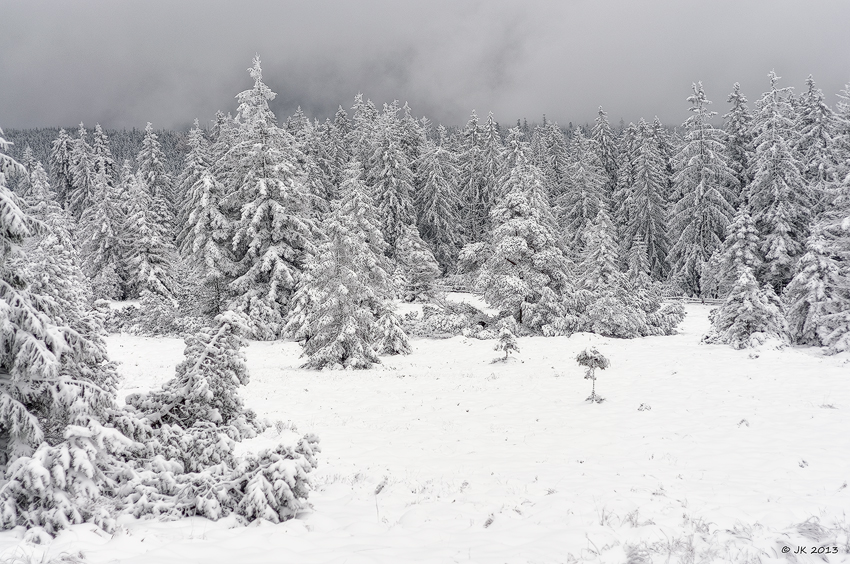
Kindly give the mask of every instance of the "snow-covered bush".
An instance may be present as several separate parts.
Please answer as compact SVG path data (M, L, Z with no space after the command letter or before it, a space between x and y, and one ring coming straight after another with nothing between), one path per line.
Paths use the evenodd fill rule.
M494 362L506 362L511 352L520 352L515 333L516 329L516 324L513 318L506 318L500 325L498 337L498 342L493 349L499 351L504 351L504 357L500 357L494 360Z
M376 349L378 353L383 355L410 354L411 351L408 337L403 328L397 316L390 309L385 309L381 314L377 322L379 335Z
M417 316L408 320L406 315L402 326L408 335L430 338L446 338L459 335L471 336L492 325L495 320L473 306L465 303L459 303L439 298L430 303L423 305L421 318Z

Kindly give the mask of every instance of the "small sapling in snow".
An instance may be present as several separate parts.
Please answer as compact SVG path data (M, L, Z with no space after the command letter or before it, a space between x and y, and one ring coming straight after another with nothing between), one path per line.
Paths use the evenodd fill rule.
M493 362L507 362L510 352L519 352L519 349L516 337L513 329L517 326L515 323L504 322L499 332L499 342L495 345L494 350L504 351L504 357L499 357L493 360Z
M596 379L595 370L597 368L604 370L610 366L610 361L600 353L595 348L591 348L588 352L587 348L578 355L577 354L576 360L579 364L586 367L585 379L591 379L593 385L591 394L585 401L600 403L605 399L595 393L595 383Z

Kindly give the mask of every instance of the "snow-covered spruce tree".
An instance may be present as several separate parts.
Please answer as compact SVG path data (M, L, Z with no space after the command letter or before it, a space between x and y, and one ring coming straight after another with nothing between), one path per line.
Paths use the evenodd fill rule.
M587 225L582 235L583 243L583 255L581 265L581 274L583 285L587 289L597 291L610 286L619 284L621 280L619 248L617 241L615 228L604 207L601 207L592 222Z
M484 222L489 221L489 214L498 197L506 163L504 161L505 152L498 123L490 111L484 126L480 130L480 137L479 168L481 181L480 194L485 197L487 215Z
M95 173L103 173L110 185L114 185L118 171L110 149L110 145L108 137L99 124L96 124L93 135L92 150L92 158L94 162Z
M173 268L176 258L176 251L170 241L166 226L161 223L152 206L152 199L143 181L138 175L132 175L127 184L128 209L122 230L123 258L123 268L126 273L126 295L130 298L138 298L146 291L163 297L169 301L173 298L175 287Z
M55 279L38 281L56 285L73 284L76 275L68 269L67 254L45 252L41 258L15 257L22 252L21 244L40 230L42 234L34 246L55 252L64 234L51 232L53 222L61 211L57 204L48 210L39 203L39 210L50 223L37 223L22 211L19 200L6 188L5 175L21 165L0 152L0 305L0 324L5 345L0 353L0 462L10 479L0 490L0 500L3 528L29 522L16 511L15 477L22 466L27 466L40 445L56 445L62 441L68 425L85 425L90 418L102 414L115 382L114 365L106 361L102 342L92 341L84 334L70 327L61 317L71 317L72 312L63 312L61 303L52 296L33 293L26 281L37 270ZM48 519L65 520L63 511L69 503L58 503L50 508L44 507ZM0 151L7 146L0 131ZM42 260L50 260L50 264L42 264ZM70 297L66 291L62 298ZM21 269L24 264L29 272Z
M648 262L643 241L632 247L629 258L633 268L628 277L620 271L620 246L616 240L616 229L603 208L585 231L584 242L584 254L581 266L582 290L574 292L567 305L568 315L572 317L573 330L589 331L609 337L628 338L651 335L671 335L684 316L684 310L680 304L661 306L661 288L659 283L653 283L648 275Z
M83 271L91 281L94 299L120 299L123 295L124 281L120 278L122 257L122 232L125 219L118 198L117 189L112 186L106 175L105 170L100 170L96 175L93 188L94 199L91 206L84 211L80 223L80 241Z
M47 176L38 162L33 173L33 189L27 201L26 213L39 222L40 230L22 243L22 253L9 259L10 265L20 273L21 278L27 282L27 290L45 299L42 306L55 322L65 325L82 337L80 346L84 351L83 360L68 357L63 360L63 373L80 375L110 391L114 383L114 367L107 361L105 344L102 339L103 328L101 316L89 308L92 296L89 281L81 269L75 241L76 222L60 206L49 189Z
M73 141L71 153L71 190L67 198L67 208L75 220L79 220L83 212L91 206L93 199L93 189L96 173L92 150L86 139L87 133L82 122L79 127L78 138Z
M631 192L631 188L635 182L635 160L639 142L636 125L630 122L621 137L618 153L617 183L614 187L610 203L611 214L620 232L630 223L628 199Z
M827 346L830 354L850 350L850 174L838 189L837 194L813 229L807 243L807 251L798 264L796 275L786 289L784 297L788 308L788 317L792 338L798 341Z
M783 296L786 306L786 315L792 339L797 343L820 346L827 326L824 319L826 316L840 314L842 310L847 310L850 291L846 286L847 280L842 280L841 265L832 254L824 233L816 228L810 235L807 241L807 251L801 258L796 269L797 273L786 288Z
M439 265L434 255L420 236L416 226L408 226L396 246L396 268L393 274L396 281L397 289L407 301L424 300L433 295L433 284L440 274Z
M173 240L178 199L174 186L173 180L166 170L165 157L153 128L152 123L148 122L145 128L145 134L140 151L136 157L137 165L137 173L144 183L152 199L152 210L158 223L162 223L169 237Z
M770 340L777 340L781 344L787 344L789 340L783 305L769 284L760 287L751 268L744 266L739 270L739 277L722 306L714 312L711 331L702 338L705 343L725 343L737 349L759 346Z
M455 155L445 148L446 138L446 129L440 125L438 131L439 138L437 142L427 141L417 167L417 191L413 202L417 213L419 231L422 237L430 246L443 272L448 272L456 263L458 250L461 246L461 234L459 222L460 211L457 182L459 173Z
M846 157L850 152L850 83L848 83L843 90L839 92L838 96L839 100L836 105L834 113L835 117L835 138L836 150L840 156L844 154L845 158L841 159L836 170L836 177L840 180L845 179L850 172L850 162Z
M332 171L333 171L332 183L334 187L339 187L343 181L343 173L345 168L352 157L352 152L350 144L352 124L345 109L340 105L333 119L327 150L333 161Z
M606 113L600 105L591 134L591 138L596 142L594 147L597 152L597 156L601 164L606 176L606 191L608 198L612 197L617 184L618 156L618 149L616 140L616 136L610 126Z
M504 195L491 213L490 220L494 226L488 248L476 250L485 258L475 274L475 288L483 294L487 302L505 314L513 316L521 325L527 324L534 316L528 314L540 300L544 288L549 288L559 296L567 283L568 263L557 244L549 208L535 205L534 193L540 190L545 182L538 168L530 164L520 150L517 156L517 163L510 173L502 190Z
M232 245L238 275L229 284L228 290L233 297L229 306L245 318L253 338L267 340L278 338L283 332L286 312L307 258L313 251L318 226L310 217L310 206L297 162L296 149L291 135L276 125L276 120L268 105L275 95L263 81L259 58L255 58L250 73L255 85L238 95L237 131L232 147L218 164L226 194L221 203L223 211L233 218Z
M803 245L808 234L808 225L811 219L811 210L814 203L810 189L801 173L801 164L792 148L795 142L793 111L788 100L790 88L777 88L777 74L770 72L771 88L757 103L758 110L754 122L756 152L752 164L752 180L748 192L748 202L761 238L760 245L765 261L763 266L755 273L760 281L770 283L776 292L781 292L792 278L796 264L803 252Z
M375 345L380 333L376 318L384 302L391 298L393 290L387 269L389 265L384 253L385 245L373 203L362 180L362 166L354 159L345 170L345 180L341 188L342 199L333 203L333 208L325 222L326 237L308 261L307 270L294 297L295 306L287 324L287 330L295 339L303 342L304 350L303 355L309 357L305 367L318 369L340 365L347 368L368 368L378 361Z
M714 279L714 294L723 299L727 296L739 278L741 269L745 267L755 271L763 264L763 259L760 253L758 232L746 206L738 210L732 222L727 229L727 235L722 245L707 264L708 274L704 273L704 279Z
M175 377L150 394L128 396L129 414L123 418L133 426L126 432L145 445L130 458L129 477L115 490L123 511L138 517L148 514L173 517L198 515L214 520L235 512L242 522L262 518L276 523L292 517L304 507L310 488L309 473L315 468L318 438L313 435L303 436L295 447L280 445L276 448L242 456L234 456L234 443L253 436L265 426L257 422L254 413L244 408L237 389L249 381L243 352L245 328L240 317L232 312L226 312L216 317L214 326L205 328L186 339L185 359L177 367Z
M299 105L294 114L288 117L283 127L292 137L296 146L303 152L306 148L307 140L312 132L312 125L309 119L304 113Z
M357 93L352 107L353 113L347 143L350 149L352 157L356 157L363 163L367 163L373 154L373 144L379 113L373 102L368 99L364 102L362 93Z
M800 160L802 175L809 189L815 213L823 211L828 204L829 193L838 178L837 173L841 159L835 139L838 133L837 121L833 110L826 104L822 91L816 87L811 74L806 81L807 88L800 98L795 121L794 151Z
M310 198L311 207L314 217L319 218L330 209L330 201L337 198L336 187L334 180L336 174L334 167L333 146L328 145L332 140L331 122L327 121L324 125L316 123L311 129L307 137L303 154L303 159L298 162L305 171L305 186Z
M545 163L546 166L545 173L549 178L549 196L554 199L559 196L562 192L564 180L567 173L567 169L569 161L568 157L569 153L566 139L563 132L557 122L548 122L543 132L542 140L546 148L547 159Z
M656 115L651 126L653 136L661 158L664 165L664 174L666 181L665 198L668 203L668 208L674 190L673 185L674 165L673 160L679 143L679 139L675 132L671 132L662 124Z
M630 209L627 214L628 222L622 229L622 242L626 256L636 240L644 242L652 278L656 280L666 280L669 269L667 258L669 247L667 231L667 207L666 196L668 180L666 176L666 164L650 127L642 118L637 126L637 137L636 152L633 157L634 179L624 204Z
M580 254L582 246L582 237L587 225L592 222L602 208L607 205L607 184L610 180L605 171L598 157L598 150L594 141L586 138L581 131L577 128L570 144L568 163L561 188L562 192L556 202L559 219L563 229L563 240L568 250L575 258Z
M389 307L383 307L380 312L377 322L378 330L378 337L376 349L379 354L384 355L410 354L411 350L408 337L403 328L399 319Z
M210 149L196 121L196 127L190 130L189 139L190 150L186 157L186 164L180 177L181 191L185 196L185 205L181 212L182 229L178 237L180 253L187 268L195 278L191 284L184 284L184 288L193 287L196 294L194 300L201 312L216 315L224 310L228 297L226 285L236 273L232 255L230 232L231 223L220 208L224 187L217 179L212 168Z
M223 194L223 188L209 169L202 172L195 184L189 190L188 197L192 204L181 233L181 254L188 267L194 271L202 295L195 298L202 300L202 311L216 315L222 312L228 299L227 284L236 272L230 245L230 223L219 207Z
M209 143L196 118L187 136L186 140L189 150L185 157L183 169L177 180L178 192L183 195L182 201L178 211L178 223L179 229L177 234L176 243L178 247L183 247L183 242L188 233L187 224L192 211L199 205L203 192L195 192L194 189L201 179L212 167L212 157Z
M723 115L724 123L723 128L726 133L726 143L730 166L734 172L737 182L736 189L741 192L736 195L733 205L746 205L746 196L745 192L751 180L750 174L751 163L754 155L753 134L752 127L753 117L747 106L748 100L740 91L740 85L736 82L727 100L732 106L727 113Z
M49 158L49 167L53 181L53 185L56 193L56 198L60 205L65 206L73 189L73 184L72 169L73 161L72 154L74 142L64 129L60 129L58 137L52 143Z
M710 119L716 113L708 110L709 101L705 97L702 84L693 84L693 95L688 98L692 114L683 125L686 131L684 144L675 158L674 190L681 195L673 210L670 223L672 245L669 255L673 275L688 295L702 296L702 275L705 265L724 239L726 230L734 211L730 202L734 199L731 187L735 186L736 180L726 152L724 132L711 126Z
M419 177L417 168L419 160L422 155L425 144L428 138L428 131L431 127L430 121L424 117L421 122L412 116L412 111L406 101L401 109L402 113L401 117L398 121L398 130L399 140L403 152L407 158L414 180Z
M482 168L482 132L475 110L462 131L462 151L459 155L459 191L465 239L469 243L481 241L488 229L488 216L492 203L492 194L488 193L483 183Z
M367 182L371 189L381 224L382 233L387 244L388 255L392 258L397 258L397 246L409 226L415 225L415 214L413 206L413 187L414 177L400 139L400 128L397 115L398 109L396 104L386 105L376 125L373 152L369 160L365 163Z
M199 424L212 423L220 427L233 426L232 438L236 440L254 436L257 426L254 412L245 409L238 393L238 387L247 385L249 378L242 347L247 344L241 335L243 330L238 317L231 312L226 312L216 317L214 327L205 327L196 334L186 337L185 359L176 367L175 377L167 382L159 389L146 394L132 394L126 398L127 403L156 428L166 425L177 425L186 431ZM181 460L187 469L197 471L200 460Z

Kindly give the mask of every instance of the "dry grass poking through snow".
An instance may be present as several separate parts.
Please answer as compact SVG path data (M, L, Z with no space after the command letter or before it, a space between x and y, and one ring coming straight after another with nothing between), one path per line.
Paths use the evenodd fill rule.
M294 428L320 435L323 449L311 499L314 510L284 524L231 528L233 522L188 519L170 523L124 520L116 537L106 538L83 526L70 529L49 547L53 554L83 550L87 562L298 562L398 563L403 562L596 562L642 564L653 562L850 562L850 487L850 365L846 357L823 357L811 349L736 351L724 346L698 344L707 327L708 307L691 304L680 335L621 341L581 333L570 338L520 338L520 353L508 363L491 364L493 342L472 339L414 340L412 356L387 358L381 368L360 372L311 372L298 369L300 349L293 343L252 343L247 352L252 381L245 391L246 403L267 418L287 422L242 448L261 448ZM180 340L111 336L110 351L123 364L126 391L156 386L171 374L183 351ZM592 345L611 360L610 368L598 374L597 391L607 399L603 404L584 403L589 388L575 354ZM817 557L783 554L783 546L825 547L839 551ZM12 532L0 535L0 548L18 546Z

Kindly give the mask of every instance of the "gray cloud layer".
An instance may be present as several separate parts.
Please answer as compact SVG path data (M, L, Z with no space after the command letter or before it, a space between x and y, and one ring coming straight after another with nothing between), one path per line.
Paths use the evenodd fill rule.
M811 72L831 103L850 78L850 3L845 0L712 0L545 0L520 2L503 0L312 0L308 2L191 0L105 1L0 1L0 125L7 128L100 123L107 127L142 127L150 120L158 127L183 127L196 117L207 122L217 109L234 110L234 94L251 86L246 70L256 52L262 57L265 81L278 93L275 109L281 119L300 105L308 115L324 118L341 104L348 108L358 90L378 104L395 99L409 102L415 113L449 124L463 124L473 108L509 124L522 117L537 121L543 114L562 123L591 121L601 103L612 120L659 116L664 123L677 124L685 120L690 84L701 80L720 114L733 83L738 80L752 103L768 87L767 72L772 69L799 92Z

